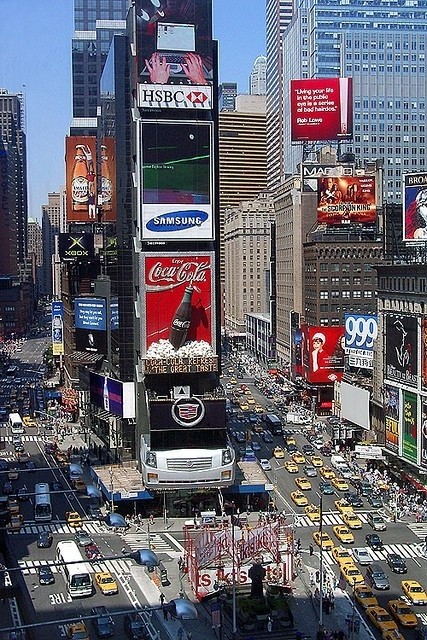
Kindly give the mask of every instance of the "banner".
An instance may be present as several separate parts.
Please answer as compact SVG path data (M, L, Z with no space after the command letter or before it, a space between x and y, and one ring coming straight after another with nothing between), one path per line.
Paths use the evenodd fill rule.
M97 222L97 204L96 200L97 194L96 167L96 138L92 136L73 136L66 138L65 160L66 168L66 212L67 222Z
M142 255L141 274L142 280L140 288L142 295L141 313L142 323L141 350L145 361L145 373L207 371L217 370L217 361L215 348L216 328L214 309L215 294L214 267L214 253L183 253L146 254Z
M336 177L329 176L322 178L318 178L317 187L318 200L317 209L317 218L319 223L331 225L342 224L373 224L376 220L376 207L375 178L370 176L346 176Z
M181 121L147 121L142 123L142 135L141 139L142 151L142 237L146 240L175 241L210 240L214 239L213 208L213 131L211 122Z
M404 459L417 464L417 398L416 394L408 391L403 391L403 426L402 441L403 447L402 454Z
M212 10L212 0L193 0L177 1L153 0L149 2L142 0L135 0L137 60L137 71L140 84L180 85L180 90L187 85L202 85L212 84L213 80Z
M223 429L226 423L225 404L225 400L203 400L197 397L190 397L188 398L178 398L174 400L162 400L150 399L150 430L153 431L168 429L190 429L194 427L211 430Z
M207 86L172 87L169 85L147 84L138 84L138 107L145 109L151 108L162 109L185 109L194 111L197 110L210 110L213 108L212 99L212 87Z
M321 78L315 79L291 80L290 86L291 100L291 141L317 141L343 139L351 138L353 134L353 111L352 78Z
M385 445L388 450L398 453L399 451L399 426L400 404L400 390L397 388L389 385L385 385L385 400L384 404L385 422Z
M64 338L63 315L63 303L59 301L53 302L51 308L52 310L52 323L51 327L52 337L52 351L54 356L59 356L64 355Z
M353 367L369 369L373 369L373 347L378 335L378 320L376 316L345 314L345 350L348 366Z
M90 372L90 401L98 407L114 415L124 418L135 418L135 395L133 382L124 382L105 376Z
M307 381L311 383L332 383L337 380L341 380L344 369L345 345L345 333L343 327L314 327L303 324L301 328L302 334L303 358L304 374Z
M389 314L385 319L386 330L385 334L386 338L386 379L391 380L417 387L418 371L417 326L417 319L413 316L409 316Z
M420 463L422 467L427 468L427 399L424 399L422 403L422 410L421 433L421 450Z
M87 298L76 298L74 302L75 314L75 329L76 349L79 351L107 354L107 323L106 300L102 298Z
M426 241L427 237L427 173L416 173L412 174L407 174L403 175L403 200L404 204L403 211L403 240L407 242L420 241Z

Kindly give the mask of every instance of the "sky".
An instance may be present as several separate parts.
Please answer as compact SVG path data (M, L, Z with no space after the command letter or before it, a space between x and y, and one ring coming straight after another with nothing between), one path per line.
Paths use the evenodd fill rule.
M12 93L23 92L26 99L26 116L29 217L41 219L41 206L47 203L49 192L57 192L65 182L64 139L68 133L71 120L71 41L73 30L73 0L0 0L0 89L5 89ZM239 93L247 93L249 76L255 57L265 53L265 0L213 0L213 21L214 36L219 42L219 64L220 82L238 82Z

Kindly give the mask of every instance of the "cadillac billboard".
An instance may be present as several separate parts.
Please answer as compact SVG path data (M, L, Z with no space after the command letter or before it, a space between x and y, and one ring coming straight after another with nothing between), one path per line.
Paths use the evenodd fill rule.
M417 334L417 320L415 316L390 314L386 316L386 379L417 387L418 373Z
M302 333L302 343L303 367L305 379L310 383L327 383L331 384L337 380L341 380L344 369L345 345L345 336L343 327L315 327L306 325L302 325L301 329Z
M213 211L213 130L211 122L181 121L146 121L142 123L141 140L142 171L141 190L141 209L142 213L141 232L142 240L173 241L182 242L196 240L212 240L214 236Z
M210 252L204 253L178 253L142 254L140 267L141 279L140 289L142 297L141 312L142 323L141 342L141 350L146 374L203 372L217 370L215 300L214 254Z
M373 347L378 335L378 320L376 316L370 316L355 314L347 314L345 317L345 351L349 367L355 367L367 369L373 369Z
M199 429L224 429L226 423L225 404L225 400L205 400L200 397L178 398L174 400L150 400L150 417L151 431L170 429L190 429L196 427Z
M135 0L135 12L137 73L139 83L151 85L179 85L179 89L189 85L201 86L212 85L213 79L212 11L212 0L187 0L183 2L174 0Z
M318 179L317 195L318 199L317 208L317 216L318 222L330 225L345 224L373 224L376 220L376 209L375 178L371 176L346 176L336 177L328 176Z
M353 131L353 111L352 78L322 78L315 79L291 80L290 86L291 100L291 138L292 142L301 141L315 141L348 139L352 137Z

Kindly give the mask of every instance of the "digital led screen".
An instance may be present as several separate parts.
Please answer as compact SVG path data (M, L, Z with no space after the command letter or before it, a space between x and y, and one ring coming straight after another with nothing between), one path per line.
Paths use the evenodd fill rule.
M318 178L318 191L317 218L319 223L330 224L374 224L376 219L376 209L375 178L371 176L344 176L336 177L328 176L323 178Z
M419 241L425 241L427 238L427 173L416 173L412 174L407 174L403 176L403 199L404 203L403 212L404 217L403 224L403 239L408 242Z

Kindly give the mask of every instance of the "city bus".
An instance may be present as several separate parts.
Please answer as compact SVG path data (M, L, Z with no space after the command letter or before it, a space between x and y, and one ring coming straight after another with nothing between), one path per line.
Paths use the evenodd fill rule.
M37 483L35 486L34 516L35 522L42 521L50 521L52 518L52 510L50 494L50 489L48 483Z
M56 547L56 560L58 567L64 578L67 590L71 598L84 597L88 597L92 595L93 591L93 586L91 574L87 563L85 562L77 545L73 540L59 541Z
M10 413L8 423L12 434L20 434L25 433L25 431L22 419L19 413Z

